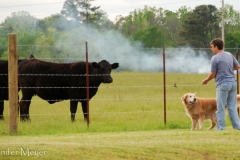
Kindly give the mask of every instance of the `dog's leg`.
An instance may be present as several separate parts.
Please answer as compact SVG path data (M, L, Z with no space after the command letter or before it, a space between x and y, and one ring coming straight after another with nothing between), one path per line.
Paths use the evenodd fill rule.
M211 126L207 129L211 130L212 129L216 126L217 122L217 119L215 114L211 119Z
M191 130L195 130L195 127L196 129L198 119L195 117L193 117L191 118L192 122L192 126Z
M211 126L207 129L209 130L213 129L215 127L216 123L215 122L211 120Z
M203 113L199 115L199 129L201 130L203 127L204 122L205 118L205 115Z

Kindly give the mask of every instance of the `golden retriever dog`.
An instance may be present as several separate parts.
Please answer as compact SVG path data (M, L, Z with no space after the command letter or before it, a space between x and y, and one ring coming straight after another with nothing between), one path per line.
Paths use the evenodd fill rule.
M203 128L203 124L206 119L210 119L211 123L211 126L207 129L213 129L217 123L216 113L217 109L216 98L200 98L196 97L195 93L186 93L188 94L184 94L181 99L186 111L187 115L191 118L192 124L191 130L195 130L198 122L199 122L199 129L201 129Z

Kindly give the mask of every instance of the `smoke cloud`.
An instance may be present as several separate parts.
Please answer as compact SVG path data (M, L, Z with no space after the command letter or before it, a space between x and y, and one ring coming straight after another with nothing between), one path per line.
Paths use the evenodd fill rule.
M142 44L140 42L134 43L119 33L115 31L104 31L100 32L95 29L88 27L83 27L76 30L71 34L68 33L68 38L64 40L59 40L57 44L59 48L69 49L69 57L76 59L85 60L85 56L86 50L85 41L88 45L88 52L89 62L98 62L104 59L108 60L111 63L117 62L121 64L118 70L124 70L156 72L163 71L163 48L155 49L144 49ZM173 72L196 73L210 73L210 59L206 51L202 50L196 50L189 47L185 47L183 48L167 48L165 51L166 72Z

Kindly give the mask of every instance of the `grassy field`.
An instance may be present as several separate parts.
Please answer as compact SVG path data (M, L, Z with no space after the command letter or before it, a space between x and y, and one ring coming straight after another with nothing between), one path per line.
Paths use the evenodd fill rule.
M70 120L69 101L59 102L51 105L37 97L33 97L30 109L30 114L31 122L18 122L18 135L12 136L8 134L8 102L5 102L4 121L0 121L0 159L19 159L34 158L35 154L39 154L37 158L46 159L65 159L69 158L88 159L187 159L239 159L239 145L240 141L239 136L239 131L233 131L227 115L227 130L222 132L212 131L206 131L205 129L210 125L208 121L205 122L204 130L200 131L190 131L191 125L190 118L186 116L185 110L180 100L183 94L190 92L197 92L198 97L215 97L215 85L213 80L204 86L200 85L203 78L207 76L206 74L184 74L174 73L166 75L166 104L167 110L166 115L166 125L164 124L163 95L163 73L112 72L114 82L111 84L102 84L97 94L90 102L90 124L89 128L83 120L83 116L80 104L77 113L76 120L73 124ZM14 155L9 155L7 150L15 151L20 153ZM34 154L32 155L27 155L28 152Z
M35 159L36 157L40 159L61 159L65 160L72 159L107 160L116 160L120 159L135 160L145 159L148 160L163 159L176 160L174 159L185 160L191 159L198 160L215 160L230 159L228 160L240 159L239 148L239 131L235 131L230 129L221 132L215 131L193 131L177 129L173 130L144 131L126 132L90 133L61 134L51 135L29 136L7 136L1 137L0 148L2 152L1 159ZM7 153L15 153L15 155L11 155Z

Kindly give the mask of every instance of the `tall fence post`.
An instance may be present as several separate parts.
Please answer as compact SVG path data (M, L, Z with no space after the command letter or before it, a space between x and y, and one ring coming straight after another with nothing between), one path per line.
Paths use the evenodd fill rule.
M239 72L237 69L237 94L239 94ZM236 44L236 58L238 61L238 44ZM240 106L237 106L237 110L239 117L240 115Z
M165 63L165 48L163 43L163 76L164 90L164 123L166 126L166 78Z
M89 75L88 60L88 46L86 41L86 96L87 110L87 126L89 127L90 120L89 119Z
M18 116L18 56L17 39L17 35L15 34L9 34L8 37L8 70L9 96L9 133L12 134L17 134L18 128L18 120L17 122Z
M237 94L239 94L239 77L238 73L239 73L237 69ZM236 44L236 58L238 62L238 44Z

